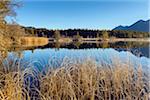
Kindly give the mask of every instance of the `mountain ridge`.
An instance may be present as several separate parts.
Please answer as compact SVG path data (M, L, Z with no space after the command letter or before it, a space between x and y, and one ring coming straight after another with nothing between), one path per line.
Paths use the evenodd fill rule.
M140 20L129 26L124 26L120 25L114 28L113 30L124 30L133 31L146 32L150 32L149 28L150 30L149 26L150 28L149 23L150 25L150 19L146 20L148 21Z

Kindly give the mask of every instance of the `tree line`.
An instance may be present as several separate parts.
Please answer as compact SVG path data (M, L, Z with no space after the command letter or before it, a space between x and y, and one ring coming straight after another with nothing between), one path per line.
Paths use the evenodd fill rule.
M140 32L134 31L118 30L96 30L80 29L76 29L60 30L49 30L45 28L38 28L28 27L24 27L26 35L31 35L41 37L54 38L55 36L64 37L72 37L70 38L80 36L84 38L108 38L112 37L119 38L145 38L149 37L149 33L147 32Z

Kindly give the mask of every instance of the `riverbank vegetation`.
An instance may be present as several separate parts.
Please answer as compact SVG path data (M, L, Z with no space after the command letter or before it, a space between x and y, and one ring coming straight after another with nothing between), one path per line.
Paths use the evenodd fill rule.
M112 65L104 63L98 65L95 61L91 60L85 60L84 62L80 63L72 63L68 61L62 63L58 68L54 68L53 66L46 67L43 71L37 74L37 72L33 70L31 64L28 64L31 66L23 70L22 69L23 67L19 61L19 60L12 62L15 60L11 59L7 64L2 61L0 63L0 99L3 100L59 100L107 100L111 99L112 100L116 99L117 100L121 99L130 100L148 100L149 92L149 86L148 73L144 72L142 68L142 66L132 66L132 64L124 64L118 61ZM28 66L27 64L24 65Z

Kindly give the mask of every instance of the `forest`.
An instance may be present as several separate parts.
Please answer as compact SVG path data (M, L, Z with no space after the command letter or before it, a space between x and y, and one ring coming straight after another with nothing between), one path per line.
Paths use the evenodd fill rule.
M23 27L25 30L26 35L28 35L42 37L52 38L55 37L56 34L58 34L62 37L73 37L78 35L84 38L99 38L103 37L104 34L108 35L106 37L124 38L147 38L149 37L149 33L147 32L140 32L134 31L118 30L98 30L82 29L75 29L59 30L50 30L45 28L41 28L27 27Z

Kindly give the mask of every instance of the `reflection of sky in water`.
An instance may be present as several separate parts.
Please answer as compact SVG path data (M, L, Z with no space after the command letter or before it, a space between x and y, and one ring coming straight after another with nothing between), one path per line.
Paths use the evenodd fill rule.
M123 51L119 52L111 48L107 49L75 49L77 50L71 49L58 49L60 50L52 49L36 49L32 54L32 51L30 50L24 51L23 54L23 61L27 62L31 62L29 63L32 64L41 69L47 65L55 67L60 66L64 60L65 59L67 59L73 63L76 61L82 62L83 61L88 58L95 60L98 64L104 62L102 63L111 64L115 64L120 61L121 62L126 63L124 64L131 62L129 63L136 65L134 66L139 66L137 65L142 64L143 67L147 68L150 63L150 59L145 57L137 57L131 53L129 52Z

